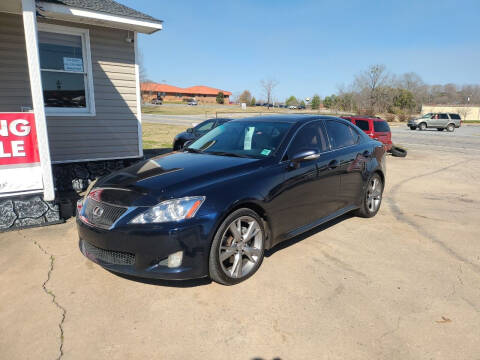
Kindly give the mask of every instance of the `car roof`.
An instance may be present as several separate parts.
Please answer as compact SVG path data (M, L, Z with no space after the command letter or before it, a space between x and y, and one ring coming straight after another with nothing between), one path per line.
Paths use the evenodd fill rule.
M317 115L301 114L291 115L285 114L287 115L272 115L252 117L248 117L236 119L233 120L234 122L239 121L246 121L244 120L253 121L260 121L275 122L298 123L303 123L308 122L314 120L327 120L331 119L342 120L346 120L337 117L324 115Z
M383 119L378 117L368 116L342 116L343 119L363 120L383 121L387 121Z

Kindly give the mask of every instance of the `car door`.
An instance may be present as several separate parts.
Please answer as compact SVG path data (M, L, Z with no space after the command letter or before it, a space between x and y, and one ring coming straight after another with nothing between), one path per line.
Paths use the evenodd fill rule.
M343 209L358 203L359 196L362 192L363 184L363 173L365 170L365 161L371 155L366 148L363 147L360 142L361 137L357 130L348 123L335 120L326 120L325 125L333 156L337 162L337 166L336 171L340 179L340 187L337 199L337 210Z
M441 127L446 127L448 124L450 119L449 118L448 114L444 113L440 113L438 117L438 126Z
M300 229L313 223L335 211L336 206L336 196L339 190L340 180L330 168L334 159L329 151L328 142L321 121L315 121L304 125L296 134L290 144L282 161L284 176L282 183L276 188L271 200L270 209L272 224L276 235L281 237L288 237L295 234L295 230L301 233ZM320 158L293 164L290 159L302 151L316 149L320 152Z

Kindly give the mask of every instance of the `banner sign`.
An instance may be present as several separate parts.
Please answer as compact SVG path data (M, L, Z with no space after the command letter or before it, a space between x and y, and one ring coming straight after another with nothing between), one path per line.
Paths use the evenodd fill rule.
M9 194L43 189L43 185L35 122L34 113L0 113L0 196L5 196Z

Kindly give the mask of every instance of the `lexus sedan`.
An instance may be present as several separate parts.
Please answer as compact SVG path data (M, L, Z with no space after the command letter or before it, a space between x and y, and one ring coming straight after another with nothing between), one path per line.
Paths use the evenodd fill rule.
M186 279L210 276L214 281L227 285L236 284L252 276L260 267L266 250L287 239L294 237L338 216L351 212L363 217L372 217L379 211L385 180L385 151L382 143L370 138L361 130L346 120L333 117L305 115L284 115L232 120L212 130L183 150L146 160L102 178L91 188L83 201L79 203L77 221L81 250L85 256L111 271L142 277L169 279Z

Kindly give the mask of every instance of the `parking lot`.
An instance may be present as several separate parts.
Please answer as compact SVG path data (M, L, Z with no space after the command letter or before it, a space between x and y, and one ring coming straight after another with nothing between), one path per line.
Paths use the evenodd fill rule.
M408 148L407 158L388 157L386 186L382 208L374 219L364 219L347 216L286 242L269 252L259 271L247 281L232 287L224 287L206 280L189 282L135 281L108 272L84 258L79 251L74 220L61 225L0 234L0 357L6 359L54 359L62 355L64 359L192 359L478 359L480 352L480 253L478 216L480 209L480 126L465 126L452 133L433 131L411 131L402 126L392 127L393 141Z

